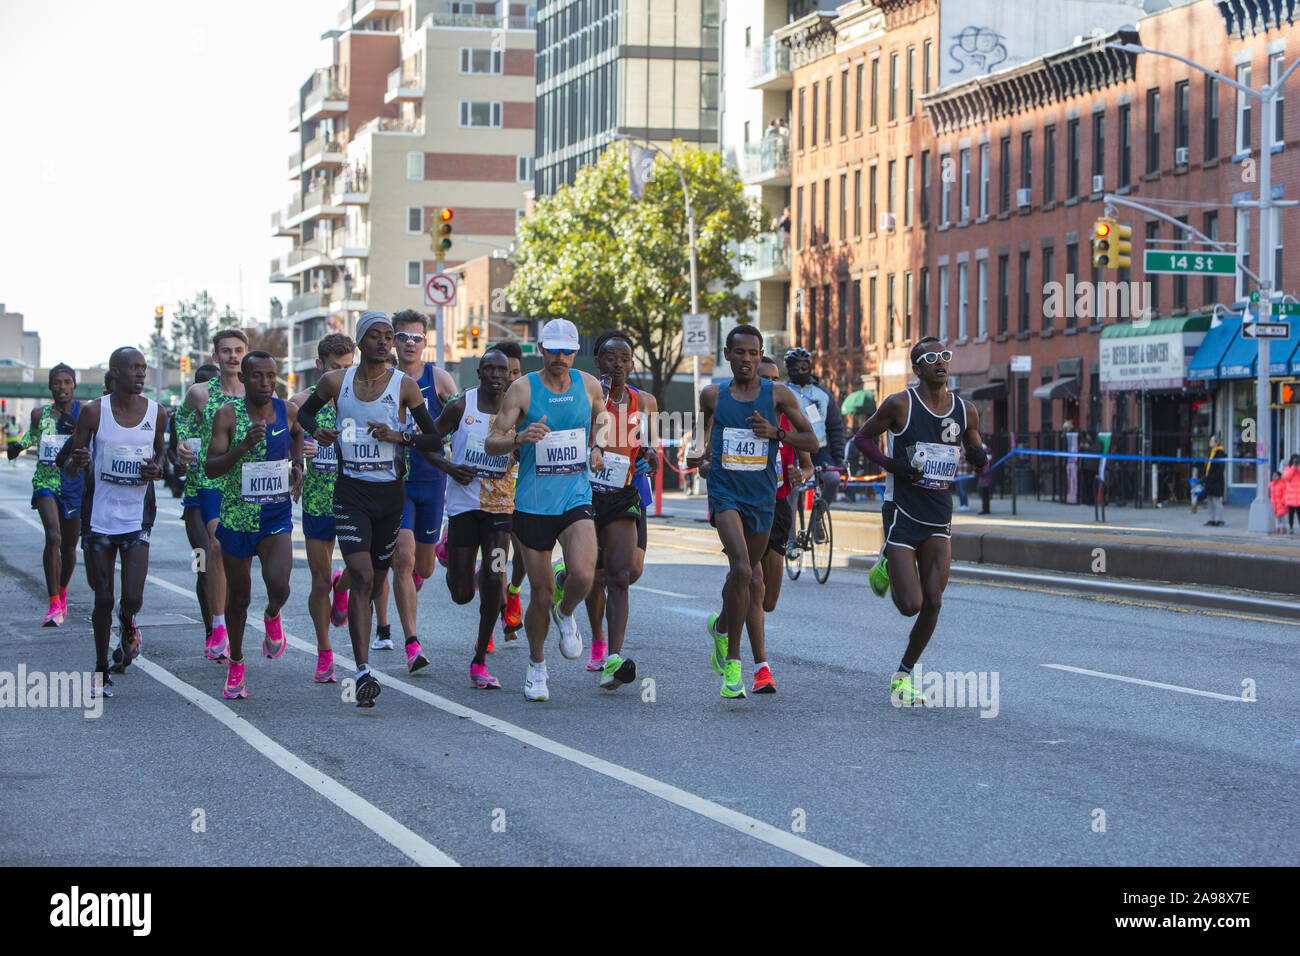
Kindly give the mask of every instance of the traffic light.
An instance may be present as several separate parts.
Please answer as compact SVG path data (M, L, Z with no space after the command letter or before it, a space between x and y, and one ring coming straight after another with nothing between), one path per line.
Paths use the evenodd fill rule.
M438 212L436 221L431 231L431 248L437 261L443 261L452 246L452 221L454 217L453 209L447 208L440 208Z
M291 394L296 393L296 372L290 371L287 376L288 389Z
M1092 260L1094 268L1112 268L1113 243L1118 224L1113 218L1104 216L1097 219L1094 223L1092 231Z
M191 359L187 356L182 356L180 359L180 370L183 375L188 376L191 370Z
M470 347L475 350L481 348L483 344L482 328L476 325L470 327L469 331L470 339Z
M1300 382L1290 381L1292 382L1273 382L1274 394L1272 404L1276 406L1287 406L1300 405Z
M155 327L158 332L161 333L163 328L164 312L164 306L160 305L155 307Z
M1111 255L1111 263L1114 268L1121 269L1131 268L1131 251L1132 227L1128 224L1116 222L1112 234L1114 240Z
M462 350L467 349L467 333L466 329L462 328L457 331L456 343L458 348Z

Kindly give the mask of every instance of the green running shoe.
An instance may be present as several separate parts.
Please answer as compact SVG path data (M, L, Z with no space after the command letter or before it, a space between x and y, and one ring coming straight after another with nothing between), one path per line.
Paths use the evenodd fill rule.
M712 667L718 675L724 675L724 665L728 649L728 635L718 633L714 627L720 614L712 614L708 621L708 631L714 642L714 648L711 658Z
M613 690L636 679L636 668L634 662L619 655L613 654L608 656L602 670L602 675L599 685L604 689Z
M724 698L745 698L746 696L741 664L740 660L726 660L724 680L720 693Z
M560 582L562 576L565 572L565 565L562 559L553 566L553 572L555 584L554 586L552 607L558 609L564 597L564 589Z
M925 704L925 698L921 691L916 687L911 674L904 674L900 673L896 674L890 686L890 692L891 700L895 706L921 706Z
M890 582L886 558L882 547L881 554L869 574L869 584L872 591L877 597L883 598L889 593Z

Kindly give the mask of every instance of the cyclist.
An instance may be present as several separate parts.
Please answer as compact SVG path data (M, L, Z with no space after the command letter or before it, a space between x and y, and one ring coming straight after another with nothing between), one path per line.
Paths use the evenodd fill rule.
M822 487L823 497L828 507L835 501L839 483L839 471L844 470L843 451L845 444L844 422L838 403L829 389L814 380L812 373L812 357L808 350L795 346L785 353L784 360L789 381L788 386L798 397L805 415L811 423L819 444L818 450L811 456L814 464L828 470L819 473L818 480Z

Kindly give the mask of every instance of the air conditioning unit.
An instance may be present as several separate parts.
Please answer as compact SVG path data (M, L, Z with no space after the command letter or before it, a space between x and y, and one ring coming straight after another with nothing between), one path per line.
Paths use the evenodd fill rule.
M1189 161L1189 147L1178 147L1175 151L1175 161L1176 165L1187 165Z
M879 227L881 231L893 231L895 227L895 214L887 212L881 212L879 218Z
M1099 174L1092 176L1092 192L1099 193L1104 191L1104 176Z
M1028 207L1031 203L1031 188L1018 188L1016 191L1016 201L1017 207Z

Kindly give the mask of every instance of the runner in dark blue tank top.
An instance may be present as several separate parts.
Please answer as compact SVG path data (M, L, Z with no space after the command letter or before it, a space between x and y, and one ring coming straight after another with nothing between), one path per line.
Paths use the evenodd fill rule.
M891 696L896 704L920 704L925 702L910 674L933 634L949 575L952 502L950 491L962 445L977 475L988 466L974 406L950 393L947 386L948 363L952 355L936 337L924 337L912 348L911 359L918 386L888 396L854 439L856 447L888 473L882 511L885 539L881 555L869 578L871 588L881 598L892 587L894 603L903 616L916 617L900 667L891 682ZM887 435L888 448L882 452L877 441L882 433Z
M760 561L767 547L777 492L776 457L780 441L811 454L818 448L817 438L795 395L786 386L761 379L757 373L762 355L762 334L750 325L739 325L730 330L724 352L734 374L730 383L708 386L699 397L707 444L687 461L707 478L711 518L730 562L730 573L722 592L729 630L725 642L715 637L712 659L714 670L723 675L722 697L745 697L739 650L742 632L748 622L752 640L763 641L763 579ZM777 425L783 412L794 429L788 433Z

